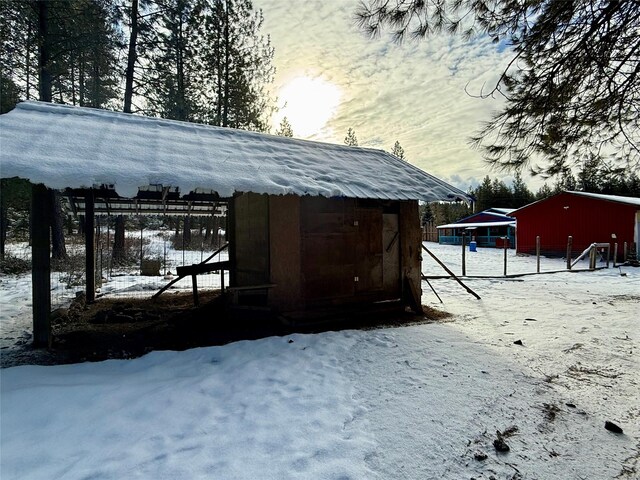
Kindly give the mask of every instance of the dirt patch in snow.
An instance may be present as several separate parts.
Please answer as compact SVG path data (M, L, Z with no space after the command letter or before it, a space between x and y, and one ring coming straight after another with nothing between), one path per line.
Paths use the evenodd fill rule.
M166 294L154 300L149 298L137 299L102 298L91 304L86 304L82 294L67 308L58 309L52 313L52 340L49 349L34 349L29 342L22 342L14 348L2 352L2 368L30 364L40 364L45 365L134 358L155 350L183 350L191 348L225 344L235 341L287 335L294 333L315 333L331 330L385 328L411 324L450 321L450 314L424 305L424 315L416 315L410 312L374 312L352 311L338 318L324 318L320 321L291 324L267 312L253 311L249 313L230 310L220 291L207 291L199 294L200 306L194 307L192 293L180 292Z

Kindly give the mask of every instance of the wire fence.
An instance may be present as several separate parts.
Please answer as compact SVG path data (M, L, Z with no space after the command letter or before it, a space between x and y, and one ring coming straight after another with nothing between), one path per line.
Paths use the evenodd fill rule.
M202 229L190 230L188 243L183 232L176 233L175 229L163 228L125 228L123 242L119 250L114 250L116 241L113 229L104 222L96 227L95 245L94 249L96 297L149 297L176 278L176 267L201 263L225 243L225 231L221 228L206 235ZM75 231L65 236L66 255L60 259L51 259L51 298L52 308L68 305L75 297L86 289L86 255L84 235ZM31 246L27 240L19 241L10 239L6 244L2 270L9 274L30 275L31 265ZM198 275L198 290L220 289L223 281L228 285L228 272L214 272ZM171 291L187 291L192 289L191 276L182 279L171 286ZM212 262L228 260L228 252L222 251L208 261Z

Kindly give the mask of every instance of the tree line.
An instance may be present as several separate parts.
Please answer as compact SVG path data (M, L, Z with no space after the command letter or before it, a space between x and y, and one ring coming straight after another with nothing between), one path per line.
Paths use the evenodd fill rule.
M268 36L261 34L263 12L254 10L251 0L3 0L0 4L0 47L3 53L0 63L1 99L2 113L9 111L20 100L35 100L140 113L152 116L260 131L268 130L268 119L274 103L267 89L274 76L272 61L274 52Z
M478 186L467 191L475 200L473 206L462 203L433 203L422 205L421 210L421 215L423 225L432 221L435 225L442 225L455 222L472 214L491 208L504 208L517 209L535 201L541 200L566 190L633 197L640 197L640 179L636 173L622 168L617 168L595 157L588 157L574 175L570 170L565 170L562 174L557 176L554 183L550 186L546 183L535 192L531 191L523 180L520 174L516 173L512 185L507 185L504 181L486 176Z

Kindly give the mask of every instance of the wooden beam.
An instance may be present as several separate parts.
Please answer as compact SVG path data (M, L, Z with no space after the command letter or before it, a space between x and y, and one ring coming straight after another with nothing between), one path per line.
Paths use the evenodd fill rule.
M50 320L51 306L50 281L50 237L51 215L52 209L50 203L51 197L47 188L43 184L32 186L31 223L32 249L32 291L33 313L33 347L49 347L51 336Z
M439 259L429 250L426 246L422 245L422 249L428 253L442 268L464 288L467 292L471 294L479 300L482 298L466 285Z
M229 276L229 287L237 287L237 277L236 240L236 234L235 230L236 226L235 218L236 208L235 203L238 197L232 197L229 201L227 208L227 222L226 229L228 244Z
M95 251L94 247L95 239L95 227L94 204L94 194L93 189L88 189L85 199L85 248L86 262L85 266L86 286L86 301L90 303L95 301Z

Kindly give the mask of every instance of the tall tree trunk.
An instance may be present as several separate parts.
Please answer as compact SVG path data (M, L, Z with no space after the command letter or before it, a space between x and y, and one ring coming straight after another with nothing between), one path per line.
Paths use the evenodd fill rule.
M220 16L216 14L216 39L215 43L216 59L217 90L216 119L215 125L221 126L222 124L223 87L222 61L221 50L221 46L222 42L220 41L221 35L220 20ZM218 10L221 11L221 0L218 0Z
M39 71L39 100L46 102L52 102L52 80L50 60L51 58L51 39L49 33L49 13L48 0L38 0L38 37L40 42L39 49L39 61L38 65Z
M130 16L131 18L131 31L130 35L127 62L124 99L124 106L123 111L126 113L131 113L132 98L133 92L133 86L134 72L137 56L136 52L138 32L138 0L132 0Z
M79 85L79 106L85 106L85 58L81 51L80 55L79 70L79 77L78 81Z
M186 248L190 246L191 242L191 219L189 216L185 216L184 218L183 237L183 248Z
M28 25L27 38L25 61L26 81L26 90L25 97L26 95L26 100L30 100L31 80L31 75L30 77L31 69L31 55L32 27L30 21Z
M224 127L228 126L229 96L229 81L230 59L230 54L229 47L230 49L229 26L229 11L231 7L231 0L225 0L225 17L224 33L225 55L225 61L224 68L225 72L224 99L224 107L222 123Z
M6 208L0 203L0 259L4 259L5 253L5 246L7 233L8 221Z
M178 12L179 16L178 33L176 54L177 70L177 86L178 90L177 94L178 110L177 114L178 120L187 120L185 87L185 83L184 60L183 61L184 49L183 28L182 11Z
M62 208L61 199L59 193L54 190L50 190L51 199L51 203L53 211L51 217L52 217L51 228L52 252L51 254L53 259L67 259L68 257L65 244L64 225L64 214Z
M115 221L114 238L114 242L112 254L113 263L118 264L122 262L125 258L125 224L124 217L121 215L117 216Z

